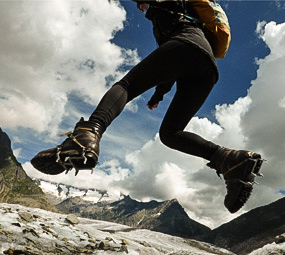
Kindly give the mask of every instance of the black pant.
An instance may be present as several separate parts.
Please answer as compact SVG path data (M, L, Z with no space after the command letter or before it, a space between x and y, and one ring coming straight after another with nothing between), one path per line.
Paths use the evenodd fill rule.
M133 68L105 94L94 112L88 120L99 123L105 128L121 113L126 103L158 84L169 81L177 81L177 90L164 118L160 130L160 139L166 146L183 152L210 160L218 146L193 133L183 131L191 119L203 104L217 80L215 68L208 56L207 56L194 46L177 40L170 40L158 48Z

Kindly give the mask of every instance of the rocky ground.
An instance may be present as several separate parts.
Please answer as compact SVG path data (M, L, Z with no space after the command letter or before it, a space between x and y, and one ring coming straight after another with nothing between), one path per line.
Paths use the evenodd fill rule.
M233 253L227 251L205 243L185 239L147 230L131 228L123 225L101 221L78 218L76 216L54 213L43 210L8 204L0 204L0 216L1 220L0 227L0 254L23 254L30 255L43 254L47 255L64 254L130 254L134 255L143 254L149 254L154 255L159 254L188 254L199 255L212 254L229 255Z
M124 254L139 255L143 254L156 255L168 254L169 255L205 255L209 254L226 255L233 255L233 253L206 243L200 242L194 240L181 238L168 235L148 230L131 228L123 225L102 221L79 218L73 215L67 215L50 212L40 209L30 208L18 205L4 204L0 204L0 254L18 255L22 254L27 255L63 255L74 254L78 255L83 254ZM269 255L267 254L281 255L285 255L285 236L279 236L275 243L268 245L251 253L251 255Z

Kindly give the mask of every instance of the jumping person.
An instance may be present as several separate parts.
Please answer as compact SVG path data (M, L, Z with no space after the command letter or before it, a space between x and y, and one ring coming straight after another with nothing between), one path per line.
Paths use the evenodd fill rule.
M216 170L218 174L223 176L227 186L227 192L224 203L227 209L232 213L236 212L243 206L250 196L255 177L257 176L262 162L260 154L244 150L234 150L222 147L195 134L184 130L189 122L205 101L218 79L218 71L216 61L211 47L204 34L202 26L197 22L187 19L180 15L174 15L170 12L184 12L181 0L132 0L137 2L138 9L147 14L146 18L152 21L153 27L153 32L159 47L133 68L119 81L112 86L103 97L95 110L91 115L88 121L82 119L77 123L73 132L67 133L68 138L60 145L54 148L39 152L31 161L32 165L41 172L53 175L59 174L66 170L70 170L74 167L77 172L82 169L92 169L97 164L99 153L99 142L106 129L111 123L122 111L127 103L156 85L156 91L146 106L151 110L157 107L164 94L169 91L175 82L177 86L176 92L162 122L159 132L162 143L171 148L191 155L200 157L209 161L208 166Z

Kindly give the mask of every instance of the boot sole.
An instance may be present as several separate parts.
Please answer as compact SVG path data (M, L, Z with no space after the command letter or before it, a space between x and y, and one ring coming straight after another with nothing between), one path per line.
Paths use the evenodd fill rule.
M39 171L45 174L52 175L56 175L60 174L66 170L66 173L74 168L76 169L76 176L78 171L85 169L91 169L90 170L96 166L98 158L94 153L90 152L87 153L84 159L81 154L76 150L72 150L64 151L60 153L60 157L58 158L57 150L55 147L54 150L47 152L44 151L39 153L31 160L31 165Z
M52 175L57 175L65 171L65 169L60 163L56 162L57 158L56 153L43 153L39 152L31 161L31 165L32 164L34 168L41 172L45 174Z
M234 213L238 211L241 207L243 207L249 198L253 189L254 181L255 177L263 175L259 173L263 162L260 155L258 154L252 154L254 155L244 162L246 163L240 166L244 169L243 174L240 179L233 183L232 184L230 180L227 181L227 185L235 185L235 187L232 186L231 189L234 190L234 196L232 190L231 195L232 196L226 195L224 203L226 208L232 213Z

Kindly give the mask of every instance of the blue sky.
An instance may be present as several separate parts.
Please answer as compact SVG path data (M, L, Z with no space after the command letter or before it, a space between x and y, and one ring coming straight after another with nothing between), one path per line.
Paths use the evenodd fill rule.
M121 191L137 199L145 201L152 199L163 200L177 198L192 218L213 227L239 215L230 215L222 205L225 192L223 181L219 180L214 172L205 167L205 161L167 149L160 143L157 134L162 119L175 89L168 94L158 108L153 111L147 109L146 104L152 94L153 89L133 101L112 124L104 135L101 145L100 163L94 175L83 171L76 178L71 174L54 177L42 175L32 168L28 161L39 151L54 146L62 141L57 135L72 129L81 116L88 118L107 89L136 63L157 47L152 35L151 24L131 1L119 1L95 0L77 1L42 1L0 2L0 57L2 65L0 72L0 127L11 137L14 151L27 172L31 176L83 187L108 189L114 193ZM220 79L208 99L187 128L219 144L238 149L250 149L260 152L269 161L264 167L265 177L255 189L251 199L241 213L252 208L272 202L284 195L284 162L285 142L283 132L284 128L285 96L283 67L285 63L285 25L284 21L285 5L284 1L220 1L228 15L232 31L232 41L226 58L218 61Z

